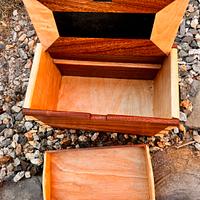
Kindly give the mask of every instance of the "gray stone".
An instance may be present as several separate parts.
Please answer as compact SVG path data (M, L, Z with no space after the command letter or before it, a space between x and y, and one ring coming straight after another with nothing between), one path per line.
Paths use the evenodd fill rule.
M14 132L13 129L5 129L4 131L4 135L6 138L10 137L8 138L12 137Z
M198 92L196 96L192 99L193 107L193 111L189 117L188 116L188 120L186 124L186 125L192 128L200 128L200 92Z
M16 10L13 11L13 16L17 16L18 15L18 11Z
M31 178L31 174L30 171L26 171L25 174L25 178Z
M15 118L16 121L22 121L23 117L24 117L22 111L18 113Z
M1 57L0 60L0 68L5 67L7 64L7 62L5 58L3 57Z
M197 150L200 151L200 144L198 143L197 143L194 145Z
M0 147L7 147L8 146L13 142L8 138L4 140L0 143Z
M0 50L3 49L5 49L5 44L2 42L0 42Z
M189 93L191 97L195 97L200 90L200 81L196 80L195 79L192 83L191 88Z
M198 23L198 18L197 20L196 18L192 20L191 23L191 27L195 29L196 29L197 26L199 22Z
M14 159L14 165L15 167L19 165L20 165L20 161L19 158L15 158L17 159Z
M92 141L94 141L98 138L99 134L99 132L95 132L93 136L91 138Z
M33 30L27 32L27 37L31 37L35 35L35 31Z
M186 122L187 121L187 117L185 113L181 112L180 113L180 121Z
M42 193L42 187L41 182L39 177L33 177L29 179L25 179L17 183L11 183L9 182L4 184L3 187L0 188L0 199L3 200L43 200Z
M18 182L20 180L24 177L25 173L24 171L20 171L22 172L18 172L13 179L14 182Z
M18 51L21 58L24 60L28 59L28 57L25 51L24 51L21 47Z
M13 141L15 141L17 143L19 139L19 135L18 134L14 134L16 135L13 135Z
M30 121L26 122L25 123L25 127L27 131L31 130L33 127L33 126L32 122L28 122Z
M184 57L188 56L188 53L186 51L182 50L179 51L179 55L180 57Z
M21 110L21 108L17 106L12 106L11 110L16 113L19 113Z

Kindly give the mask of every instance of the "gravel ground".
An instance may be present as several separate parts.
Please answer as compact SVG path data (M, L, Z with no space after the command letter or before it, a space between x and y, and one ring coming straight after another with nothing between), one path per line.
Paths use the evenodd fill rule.
M22 110L23 103L28 83L34 52L35 44L39 41L22 4L20 0L1 0L0 5L0 106L4 110L0 117L0 182L11 180L17 182L21 179L30 177L41 173L43 165L43 153L47 150L101 146L145 143L150 145L151 152L160 151L171 146L182 147L182 145L188 145L196 151L200 150L200 137L198 128L193 129L189 129L190 125L187 118L193 115L193 103L200 89L200 27L199 20L200 2L197 0L191 0L190 4L188 8L176 39L179 51L179 69L180 73L181 109L180 117L181 123L180 127L175 129L166 135L158 135L154 137L146 137L116 133L109 133L75 130L60 130L45 126L40 125L38 122L30 120L23 115ZM192 117L198 121L198 111L197 115ZM198 107L198 103L194 104Z

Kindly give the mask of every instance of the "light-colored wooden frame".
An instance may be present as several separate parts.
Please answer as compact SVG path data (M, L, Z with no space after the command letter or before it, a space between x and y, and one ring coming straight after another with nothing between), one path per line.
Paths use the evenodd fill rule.
M113 110L107 113L103 113L104 108L106 108L106 103L101 102L101 107L103 108L91 111L91 104L87 110L76 109L74 106L74 102L70 97L71 101L67 103L65 98L68 98L68 93L80 96L82 103L84 102L83 96L85 93L76 94L75 87L79 82L88 85L88 89L91 83L94 87L98 83L102 85L99 89L105 84L107 84L106 88L112 86L114 79L104 79L96 78L66 77L62 77L54 61L58 64L59 60L53 60L49 55L42 47L41 44L38 44L35 55L29 83L25 100L24 107L29 109L50 110L64 111L81 112L96 114L111 114L128 115L168 118L179 118L179 100L178 77L177 51L176 49L172 49L171 53L165 60L154 81L150 81L136 80L131 81L121 80L117 81L120 85L115 89L120 90L115 94L119 95L123 93L128 89L127 86L139 87L142 91L142 85L148 90L152 82L153 91L152 92L152 112L150 109L151 105L144 102L142 104L144 109L147 105L147 110L144 110L143 115L140 115L141 108L134 107L135 114L130 112L131 106L128 113L118 112ZM144 94L148 94L146 92L137 90L136 89L138 97L134 97L135 101L141 99L145 100ZM66 94L66 88L60 87L67 83L74 83L74 86L66 86L70 89L75 88ZM137 64L137 66L143 68L146 64ZM64 109L63 104L68 106L67 110ZM131 64L130 67L136 67L136 64ZM89 96L85 101L85 105L89 100ZM94 95L91 96L94 102L95 100ZM119 83L125 83L124 87ZM115 97L115 105L118 100ZM94 61L94 65L99 64ZM119 107L114 106L119 110L120 103ZM64 64L64 60L60 61ZM88 62L93 66L92 62ZM59 91L63 88L63 92ZM123 101L119 98L119 102ZM151 64L146 66L151 67ZM61 104L56 104L60 101ZM107 101L105 96L105 102ZM136 112L137 108L139 112ZM80 78L82 82L79 81Z
M79 184L78 178L84 171L88 172L85 175L90 177L90 172L92 176L97 172L96 166L94 171L91 171L92 168L86 167L86 163L94 164L93 160L100 158L103 165L104 158L109 157L112 153L113 155L109 165L110 167L109 169L112 170L112 160L115 164L115 161L120 158L113 156L117 154L124 160L129 159L124 164L122 160L119 165L113 165L118 168L120 176L123 177L123 169L132 161L136 163L141 162L145 164L142 168L138 168L133 166L133 171L138 171L142 170L142 174L146 174L147 184L146 188L142 188L141 192L148 193L148 195L145 199L151 200L155 200L155 193L153 172L152 167L150 155L148 146L144 145L124 145L126 146L105 147L99 148L79 149L75 149L55 151L49 151L45 153L44 161L43 178L43 194L44 200L52 200L53 186L58 188L58 186L53 184L59 184L58 182L54 182L53 179L57 177L51 177L56 176L60 172L54 173L51 168L53 161L54 163L54 167L57 163L59 167L55 169L65 172L70 173L71 177L75 172L76 176L72 182L76 182L77 179L77 184ZM64 168L52 159L56 157L57 154L59 156L59 160L63 158L66 162L66 156L73 156L76 161L70 160L68 164L64 165L65 169ZM135 153L139 151L144 151L144 156L138 158L136 157L141 155ZM102 177L103 175L104 168L102 168L98 165L101 168L101 172L98 172L97 177L101 174ZM63 176L64 180L63 179L63 184L70 182L67 178ZM108 176L111 180L118 171L115 171L112 175ZM80 191L83 195L84 186L80 186ZM82 162L78 164L80 159L84 159L84 163ZM133 176L127 177L128 173L124 172L127 175L123 178L130 178ZM101 190L96 194L97 195L101 195ZM72 168L72 166L76 166L76 163L79 167ZM98 189L99 189L98 185L96 186L92 185ZM134 193L134 191L132 190L128 192ZM138 173L138 182L140 177ZM119 185L119 191L122 186ZM101 156L106 153L105 157ZM120 174L120 167L122 171ZM97 197L99 200L101 196ZM104 170L107 171L108 167ZM134 153L135 149L137 151ZM134 200L134 195L132 197ZM132 154L136 154L135 156Z

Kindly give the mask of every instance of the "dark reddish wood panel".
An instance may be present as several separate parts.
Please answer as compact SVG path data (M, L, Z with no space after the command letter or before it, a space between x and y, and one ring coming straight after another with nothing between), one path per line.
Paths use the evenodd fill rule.
M163 8L174 1L175 0L122 0L114 0L107 2L100 2L92 0L38 0L53 11L60 11L65 12L63 11L70 12L118 12L139 13L156 13Z
M118 67L108 66L104 66L80 65L75 65L61 64L57 64L57 66L63 76L72 76L91 77L95 77L110 78L129 79L136 79L149 80L153 80L156 76L159 70L159 68L155 69L149 68L138 68Z
M92 115L88 113L84 113L53 111L47 111L27 109L23 109L24 114L32 116L49 125L53 127L66 128L83 129L87 130L102 131L119 132L133 134L152 136L163 130L169 126L176 126L180 123L178 119L168 119L148 117L126 116L109 115L105 116L101 115Z
M149 40L145 39L125 39L91 38L64 38L60 37L60 38L56 40L53 44L48 50L52 58L61 59L87 60L100 61L125 62L149 63L162 63L166 55L153 43Z

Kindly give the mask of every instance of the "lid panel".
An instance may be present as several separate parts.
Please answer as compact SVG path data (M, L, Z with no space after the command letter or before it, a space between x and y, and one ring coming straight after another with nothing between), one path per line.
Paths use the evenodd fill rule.
M143 0L66 0L38 0L46 6L53 11L72 12L117 12L138 13L156 13L174 1L175 0L147 0L149 1Z

